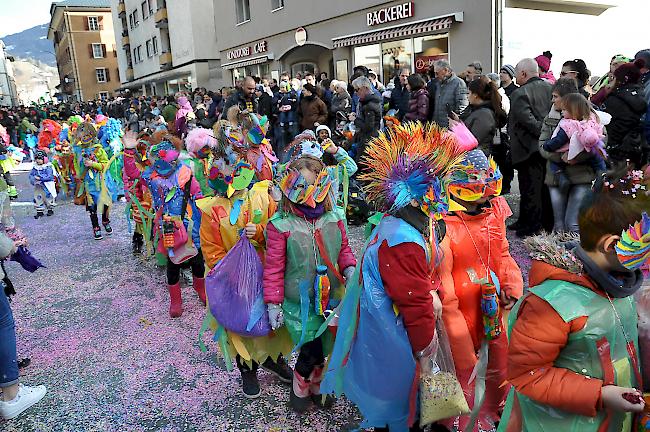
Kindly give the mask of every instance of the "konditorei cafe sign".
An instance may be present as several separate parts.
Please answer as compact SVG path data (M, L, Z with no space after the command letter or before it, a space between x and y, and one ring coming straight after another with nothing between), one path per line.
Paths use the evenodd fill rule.
M251 54L255 54L267 52L268 48L267 41L261 41L252 46L246 46L227 51L226 56L228 60L235 60L241 58L250 56Z
M414 16L414 2L406 2L401 4L376 10L367 13L367 24L369 27L409 18Z

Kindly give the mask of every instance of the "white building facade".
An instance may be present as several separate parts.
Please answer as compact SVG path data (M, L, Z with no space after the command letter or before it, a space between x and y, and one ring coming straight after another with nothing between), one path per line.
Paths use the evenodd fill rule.
M10 107L19 105L17 92L12 63L14 61L13 57L6 54L4 41L3 43L0 39L0 106Z
M214 89L222 85L222 75L214 21L214 5L212 0L111 0L116 39L121 47L117 52L121 89L128 89L137 94L154 95L168 95L178 91L199 87Z

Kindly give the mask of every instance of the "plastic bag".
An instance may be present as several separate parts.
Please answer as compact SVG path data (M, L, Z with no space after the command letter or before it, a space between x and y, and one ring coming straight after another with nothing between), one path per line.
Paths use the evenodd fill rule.
M640 361L640 365L643 376L644 387L644 391L650 391L650 284L646 280L640 289L634 294L638 317L638 338Z
M432 345L431 353L429 357L430 367L425 367L421 370L420 379L420 426L423 427L436 421L469 413L470 410L461 386L456 376L454 364L446 331L442 320L437 320L436 331Z
M227 254L208 274L206 278L206 293L210 311L219 324L228 330L243 336L251 337L264 336L270 333L271 329L268 318L268 314L264 303L262 286L263 268L261 261L254 247L246 237L242 236L239 240Z

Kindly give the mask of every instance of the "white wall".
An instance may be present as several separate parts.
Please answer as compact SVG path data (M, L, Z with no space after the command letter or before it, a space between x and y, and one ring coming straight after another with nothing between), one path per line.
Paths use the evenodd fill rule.
M157 4L156 0L150 0L154 13L145 19L142 15L141 4L142 0L125 0L127 27L129 24L128 16L137 8L138 14L139 25L133 29L129 28L130 47L134 72L134 79L160 71L159 56L162 50L161 38L159 29L155 27L155 13L157 8ZM158 38L158 54L151 57L147 57L146 42L154 36ZM141 62L136 63L133 51L137 46L141 46Z
M576 58L583 58L593 75L602 75L608 71L611 57L617 54L622 54L633 57L638 50L650 48L650 36L648 36L648 19L650 15L650 0L617 0L618 6L610 9L598 16L579 15L566 13L536 11L506 8L504 15L504 62L515 65L517 61L525 57L535 57L547 49L553 53L551 68L557 78L564 62Z
M122 83L126 82L126 69L128 68L128 64L124 48L121 43L122 39L122 33L124 29L122 28L121 19L118 15L118 11L117 7L120 0L111 0L111 6L113 25L115 36L116 47L120 82Z
M190 9L187 0L166 0L169 20L169 31L173 62L173 67L197 59L219 59L219 53L216 45L215 18L212 0L192 0Z

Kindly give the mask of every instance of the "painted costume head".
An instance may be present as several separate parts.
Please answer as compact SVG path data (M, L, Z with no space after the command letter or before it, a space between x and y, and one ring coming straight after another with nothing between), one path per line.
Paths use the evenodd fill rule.
M253 113L244 112L240 114L240 123L245 140L245 145L253 147L259 146L266 141L265 137L269 127L268 117Z
M76 129L75 136L76 140L81 147L89 147L95 143L97 135L97 131L94 125L90 122L82 122Z
M41 125L41 130L38 135L38 147L42 149L49 148L51 144L57 145L59 144L61 129L62 129L59 123L55 121L48 119L44 119Z
M178 165L178 159L180 155L180 146L182 144L178 138L168 134L163 134L159 135L155 135L152 145L150 148L148 157L151 162L153 170L160 175L164 177L170 176L176 169Z
M480 149L475 149L466 153L465 157L460 164L459 169L455 170L450 176L449 193L457 199L468 202L472 202L497 196L501 193L503 177L493 158L488 158Z
M447 176L459 165L464 155L454 135L433 125L423 125L418 122L396 126L382 133L368 143L362 162L368 168L359 178L368 182L366 188L368 201L376 203L380 210L393 214L409 205L417 204L424 213L432 219L439 219L451 209L455 209L454 203L449 199L447 191Z
M279 187L287 201L296 205L309 207L313 209L320 205L325 205L326 209L331 208L330 190L332 183L332 179L327 169L321 160L310 156L303 156L290 163L285 173L280 181Z

